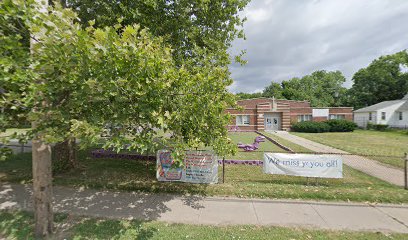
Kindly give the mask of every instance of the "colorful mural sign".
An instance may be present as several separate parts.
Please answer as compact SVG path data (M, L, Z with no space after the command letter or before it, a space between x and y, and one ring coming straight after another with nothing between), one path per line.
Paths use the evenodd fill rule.
M272 174L276 174L298 176L310 177L329 178L342 178L342 160L341 156L335 155L324 155L302 154L271 153L264 153L264 162L263 167L264 173Z
M211 151L186 151L184 161L184 167L177 167L173 166L174 161L173 161L170 150L161 150L157 152L157 171L156 176L159 181L174 181L192 183L218 183L218 163L217 156Z

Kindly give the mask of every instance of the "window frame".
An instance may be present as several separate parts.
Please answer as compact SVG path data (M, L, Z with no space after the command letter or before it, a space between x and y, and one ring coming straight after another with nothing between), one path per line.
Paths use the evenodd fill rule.
M313 116L309 114L304 114L300 115L297 115L297 118L298 122L311 121L313 120Z
M344 114L329 114L329 120L342 120L346 119L346 115Z
M381 112L381 120L386 120L386 112Z
M373 117L372 118L373 114L372 112L369 112L369 115L368 120L371 121L372 121Z
M245 114L241 115L236 115L236 125L239 126L249 126L250 124L250 115L246 115Z
M403 112L401 111L399 112L398 113L398 117L399 121L402 121L403 119Z

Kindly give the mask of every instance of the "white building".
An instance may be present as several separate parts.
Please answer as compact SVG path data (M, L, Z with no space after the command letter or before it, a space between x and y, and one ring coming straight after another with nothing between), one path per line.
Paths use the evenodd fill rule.
M389 125L390 127L399 128L408 128L408 94L400 100L386 101L378 103L377 104L360 109L354 111L354 122L360 127L366 127L368 123Z

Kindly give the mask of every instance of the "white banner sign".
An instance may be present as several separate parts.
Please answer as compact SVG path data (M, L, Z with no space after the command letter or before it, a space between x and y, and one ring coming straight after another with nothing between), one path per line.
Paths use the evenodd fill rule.
M171 152L167 150L160 150L157 154L157 172L156 174L158 181L175 181L193 183L218 183L218 161L216 155L211 151L186 151L184 162L184 166L179 168L173 167L173 160L171 156Z
M264 173L273 174L277 174L297 176L311 177L328 178L342 178L342 157L335 155L324 155L302 154L271 153L264 153L264 162L263 167Z

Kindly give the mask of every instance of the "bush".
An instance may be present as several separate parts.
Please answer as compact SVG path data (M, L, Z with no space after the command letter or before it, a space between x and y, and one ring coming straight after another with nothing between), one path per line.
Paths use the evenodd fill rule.
M302 122L299 122L292 125L291 129L294 131L299 132L316 133L329 132L330 130L330 125L324 122L319 122L306 121Z
M386 124L379 124L367 123L367 130L371 130L384 131L387 129L388 129L389 126Z
M300 122L293 124L291 129L296 132L318 133L327 132L350 132L354 131L357 127L357 124L353 122L346 120L327 120L329 121L320 122L316 122L308 121Z
M374 123L373 128L378 131L382 131L386 130L389 126L384 124L375 124Z
M354 131L357 127L357 124L351 121L345 120L337 120L333 119L333 120L324 121L330 126L330 132L350 132Z
M366 129L368 130L372 130L383 131L389 128L389 125L382 124L378 124L368 123Z

